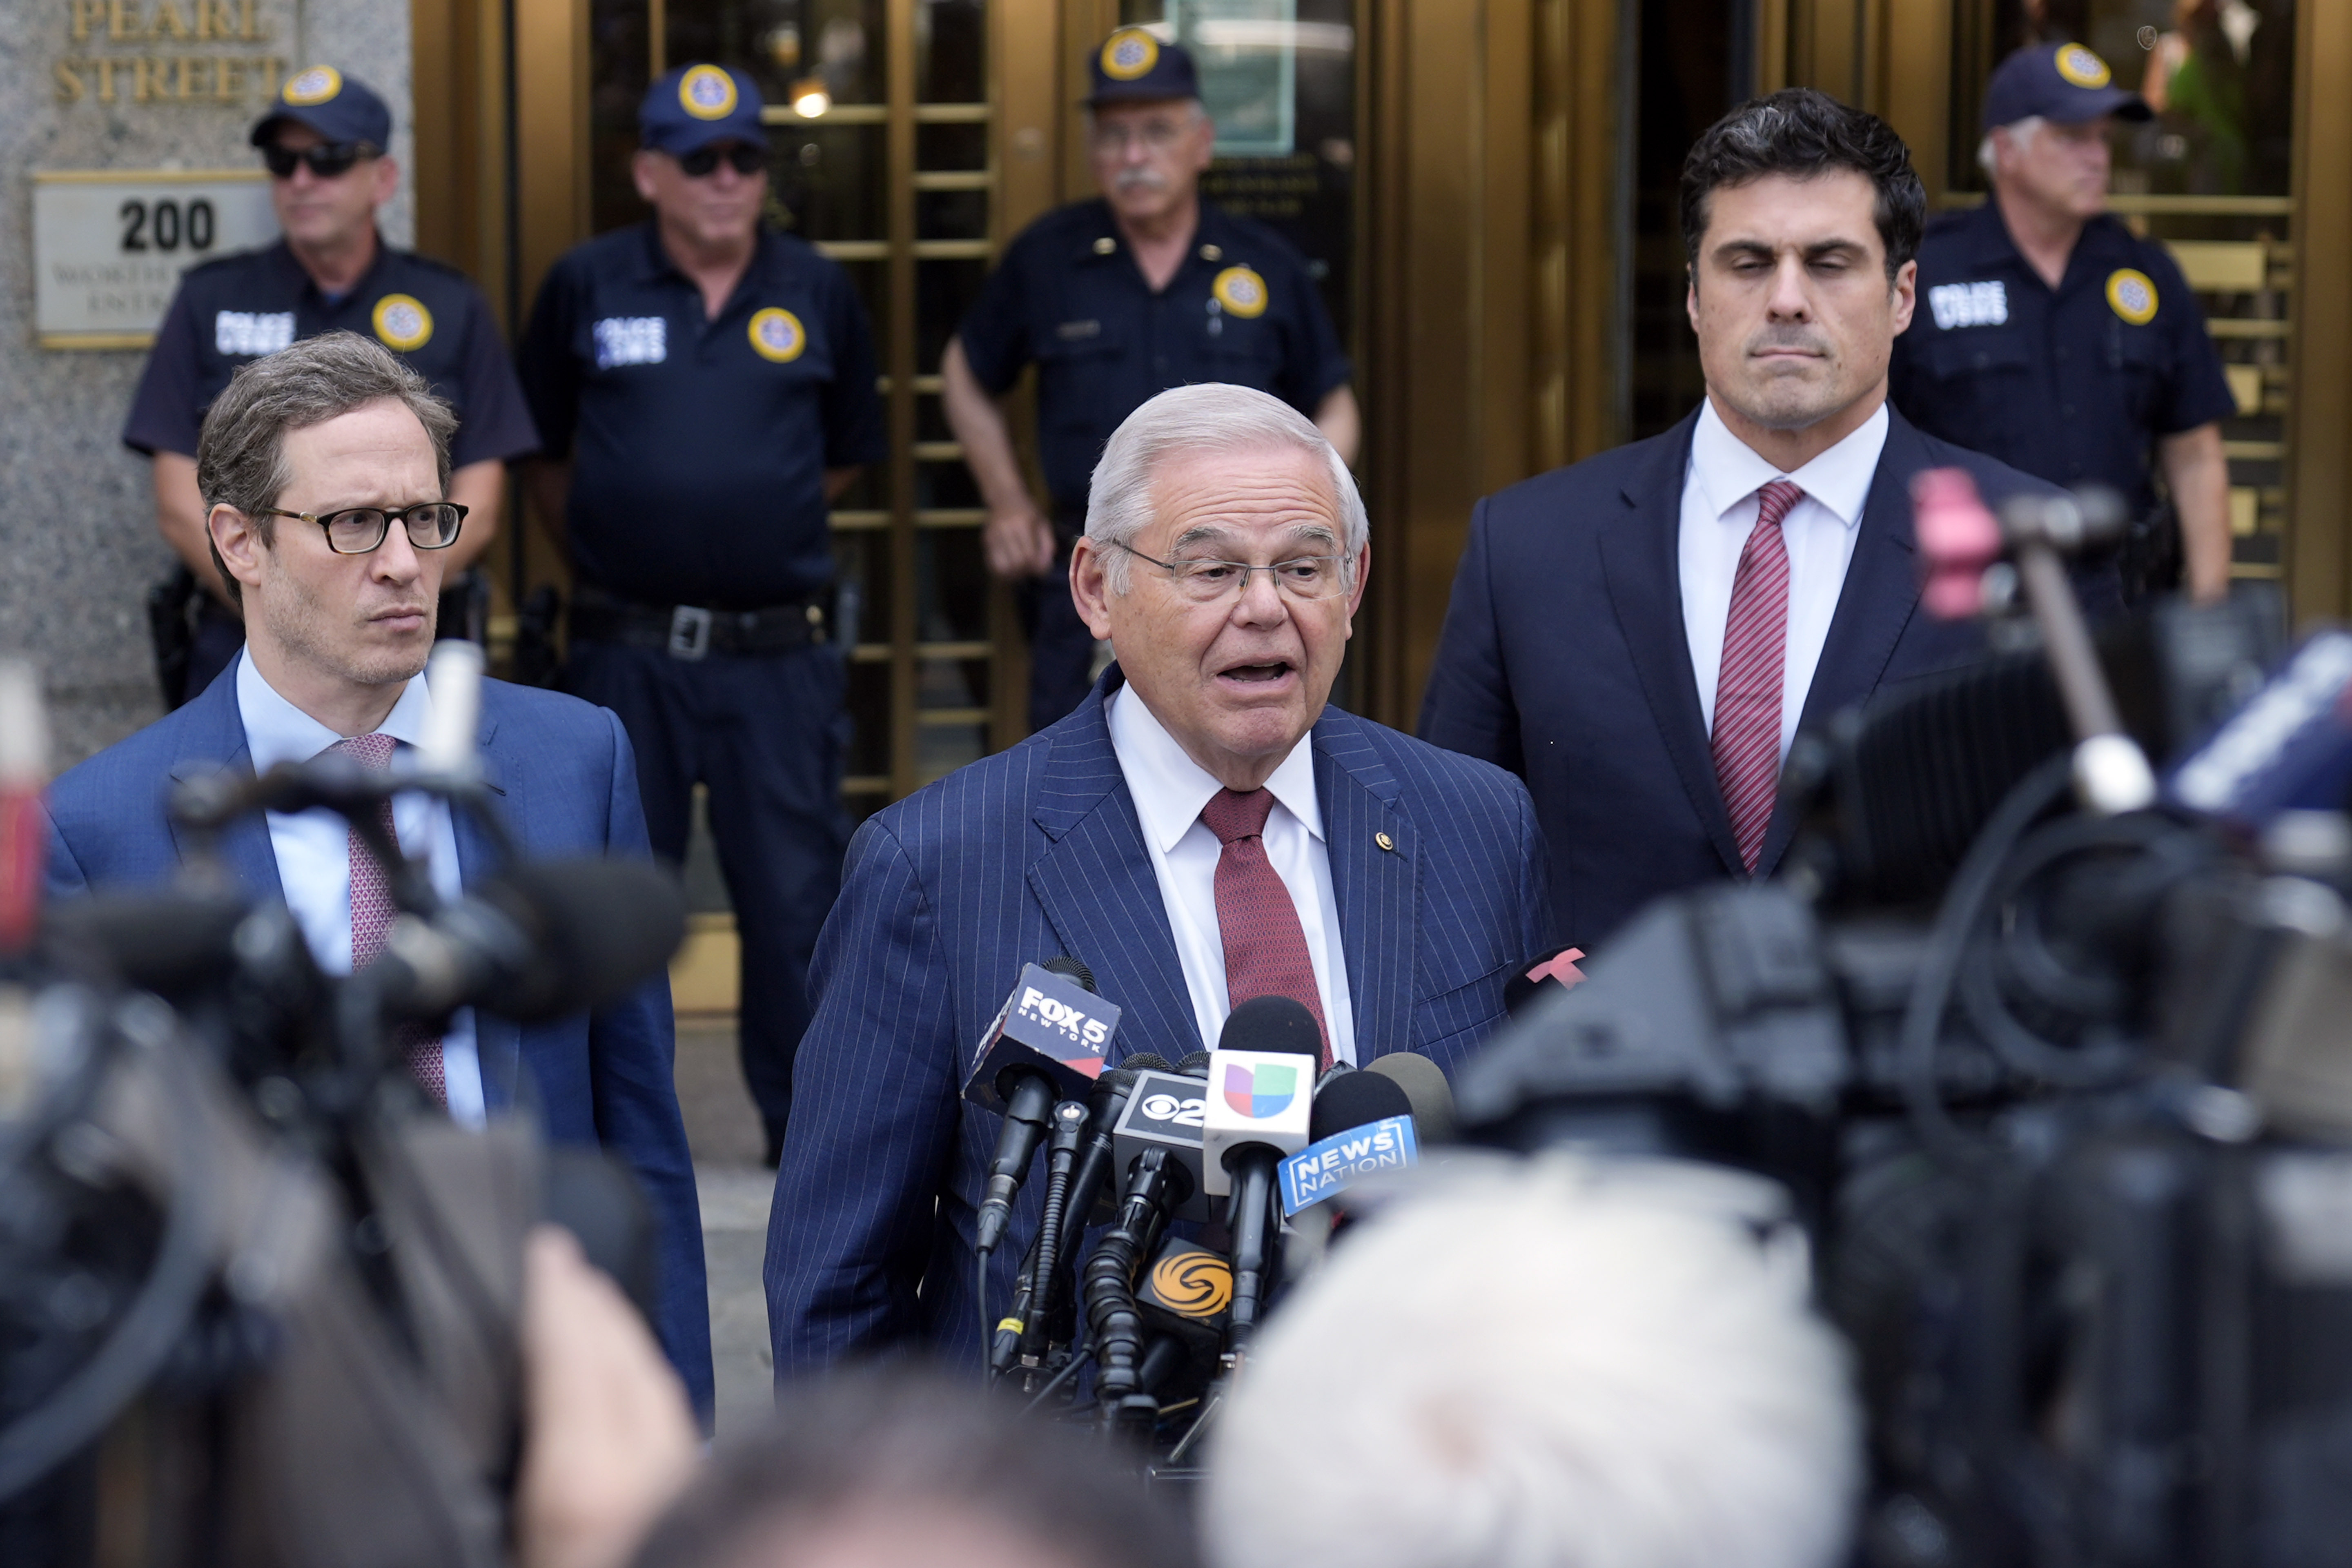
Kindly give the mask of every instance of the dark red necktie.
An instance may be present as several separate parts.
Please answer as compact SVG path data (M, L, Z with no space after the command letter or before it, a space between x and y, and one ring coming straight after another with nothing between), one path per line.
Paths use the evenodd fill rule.
M1201 818L1223 844L1214 879L1214 891L1225 964L1229 1009L1261 995L1283 995L1302 1002L1315 1016L1320 1039L1319 1068L1328 1071L1332 1061L1329 1030L1323 1015L1319 991L1297 913L1289 891L1266 857L1262 834L1275 802L1270 791L1263 788L1244 794L1222 789L1203 808Z
M1779 774L1790 568L1782 531L1783 519L1804 493L1788 480L1775 480L1760 488L1758 519L1739 558L1727 623L1714 713L1712 750L1719 784L1742 862L1752 876L1770 824Z
M355 973L379 956L385 946L389 930L399 912L392 898L386 871L354 827L348 835L352 969ZM425 1034L418 1025L402 1025L394 1033L394 1043L402 1052L411 1072L438 1104L447 1105L441 1037ZM341 751L372 770L388 769L396 744L393 736L379 732L340 740L332 749ZM378 823L388 840L398 844L391 804L388 798L378 806Z

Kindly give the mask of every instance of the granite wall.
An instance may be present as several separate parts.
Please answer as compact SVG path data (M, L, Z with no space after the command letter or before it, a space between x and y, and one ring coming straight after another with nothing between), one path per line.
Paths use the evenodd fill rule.
M161 715L145 620L144 594L173 564L155 531L147 461L121 447L118 436L145 356L137 351L42 351L36 341L30 170L249 167L255 156L245 139L267 99L256 89L238 101L133 101L127 84L110 104L88 84L78 101L65 101L58 63L115 60L125 81L134 60L204 52L276 61L280 71L328 62L373 86L392 107L404 187L382 216L392 244L411 244L409 13L405 0L6 0L0 4L0 654L26 654L44 671L61 769ZM73 63L74 75L95 82L96 71Z

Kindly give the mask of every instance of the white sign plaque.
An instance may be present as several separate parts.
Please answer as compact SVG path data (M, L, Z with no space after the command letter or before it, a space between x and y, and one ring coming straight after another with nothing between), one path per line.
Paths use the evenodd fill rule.
M34 242L37 279L37 331L45 349L132 349L149 347L183 271L196 264L272 241L278 232L265 176L259 170L34 172Z

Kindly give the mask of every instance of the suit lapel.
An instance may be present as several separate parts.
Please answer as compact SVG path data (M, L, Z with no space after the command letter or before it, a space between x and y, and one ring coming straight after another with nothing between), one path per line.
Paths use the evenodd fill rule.
M1599 530L1601 558L1610 599L1649 707L1681 784L1728 871L1744 876L1744 868L1720 793L1691 664L1679 588L1679 521L1682 492L1697 416L1696 410L1676 431L1675 439L1661 443L1656 459L1621 489L1622 510Z
M226 771L250 780L253 772L245 731L236 697L236 661L190 705L181 749L169 772L174 784ZM249 813L230 824L216 838L217 852L245 891L257 899L283 900L283 891L265 817ZM168 800L162 805L178 859L184 866L201 858L201 837L184 827L171 816Z
M1056 730L1032 817L1048 843L1029 867L1028 882L1064 952L1082 959L1106 976L1116 971L1121 979L1103 989L1123 1009L1119 1036L1123 1052L1156 1048L1171 1061L1211 1044L1202 1040L1160 888L1133 803L1111 743L1102 703L1120 682L1115 667L1077 714Z
M1393 773L1365 739L1360 721L1336 709L1328 709L1311 734L1315 775L1352 1005L1358 1064L1410 1046L1416 952L1419 866L1418 839L1411 822L1394 808L1400 787Z
M1836 608L1801 716L1800 730L1816 727L1841 710L1861 702L1874 691L1916 608L1921 593L1913 526L1910 480L1927 461L1916 432L1890 405L1888 428ZM1759 860L1758 875L1769 875L1796 831L1795 813L1777 808Z
M486 681L477 743L483 781L496 809L526 854L530 851L520 837L530 818L519 794L528 790L530 772L501 753L498 744L497 688ZM475 1010L476 1050L487 1104L494 1111L512 1106L520 1072L520 1026L512 1020ZM470 891L501 868L498 847L471 812L452 807L453 825L462 887Z

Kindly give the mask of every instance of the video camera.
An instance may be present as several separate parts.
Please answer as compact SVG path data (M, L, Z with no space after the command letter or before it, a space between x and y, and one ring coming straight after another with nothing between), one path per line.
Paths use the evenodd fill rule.
M2352 638L2324 631L2284 660L2279 600L2261 592L2207 607L2173 604L2090 636L2067 587L2061 552L2106 532L2117 509L2098 496L2015 503L1996 522L1945 473L1918 494L1930 608L1990 614L1993 651L1979 663L1891 691L1795 745L1780 800L1806 824L1779 880L1706 888L1654 903L1587 962L1586 982L1532 1008L1461 1075L1461 1114L1474 1139L1523 1152L1566 1145L1736 1166L1782 1183L1811 1239L1822 1305L1858 1347L1875 1471L1863 1557L1886 1567L2334 1563L2352 1538Z
M463 1007L529 1023L604 1003L658 972L684 932L676 879L646 861L525 862L490 806L474 755L480 650L445 641L429 672L436 722L413 767L372 772L338 756L184 783L172 803L176 829L198 852L169 891L90 897L32 916L43 855L36 768L7 769L10 741L39 727L28 671L0 671L0 1562L55 1563L115 1559L248 1564L499 1564L519 1441L518 1319L526 1229L552 1218L648 1308L653 1278L651 1215L627 1170L594 1152L548 1145L523 1107L466 1128L441 1111L405 1071L394 1037L404 1025L436 1033ZM321 807L339 813L387 868L397 917L381 957L347 978L322 973L285 904L241 896L218 854L221 837L262 816ZM445 901L383 828L384 802L413 790L471 816L503 863L462 898Z

